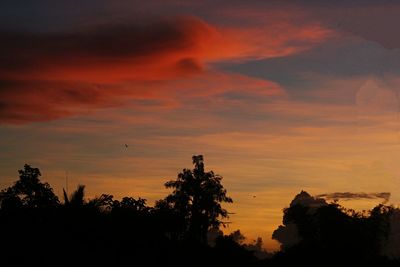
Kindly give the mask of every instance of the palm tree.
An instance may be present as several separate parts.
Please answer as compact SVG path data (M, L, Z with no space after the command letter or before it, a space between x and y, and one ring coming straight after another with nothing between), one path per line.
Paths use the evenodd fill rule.
M85 193L85 186L83 185L78 185L76 190L68 197L68 196L65 190L63 188L64 203L66 206L77 207L83 207L85 203L84 197Z

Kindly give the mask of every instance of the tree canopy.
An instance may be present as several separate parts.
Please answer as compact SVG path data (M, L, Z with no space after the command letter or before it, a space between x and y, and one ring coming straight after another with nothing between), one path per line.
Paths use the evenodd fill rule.
M33 168L29 165L25 164L23 169L18 171L19 173L19 180L12 186L0 192L0 202L2 208L23 207L33 208L40 207L38 208L52 207L56 206L59 202L58 197L54 194L53 190L48 183L44 183L40 182L40 178L41 174L38 168Z
M343 208L336 202L330 203L325 199L301 191L283 211L282 223L271 237L281 243L281 250L273 255L264 250L262 239L258 238L252 243L238 230L226 236L219 227L225 224L229 212L221 206L232 201L222 183L222 177L211 171L205 171L203 155L192 156L193 169L183 169L174 180L169 181L164 185L173 191L153 206L147 206L146 199L127 197L117 200L110 194L105 194L89 199L85 197L85 186L79 184L70 196L64 190L64 201L60 202L48 183L41 182L39 169L26 165L19 172L19 179L11 186L0 192L0 249L2 253L1 266L93 266L129 266L133 264L147 266L254 266L319 266L328 264L338 266L399 266L400 260L399 238L400 228L400 209L381 204L369 211L361 212Z
M172 193L166 197L165 201L183 217L186 222L187 227L186 232L189 237L206 243L208 230L212 227L217 227L224 223L221 219L228 218L228 211L221 206L222 202L233 203L232 198L229 197L226 190L221 183L222 177L212 171L206 172L204 168L204 159L202 155L196 155L191 158L194 165L194 169L184 169L178 175L176 180L167 181L164 186L174 189Z

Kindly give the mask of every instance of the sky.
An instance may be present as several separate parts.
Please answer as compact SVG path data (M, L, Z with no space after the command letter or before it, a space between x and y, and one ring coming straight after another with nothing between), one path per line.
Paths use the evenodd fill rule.
M157 1L99 0L63 1L39 0L26 1L2 0L0 6L0 188L7 187L19 177L17 171L26 163L41 169L43 181L49 182L58 195L67 185L70 191L79 184L87 185L87 196L92 198L106 192L117 198L128 196L147 198L149 205L169 194L162 184L175 177L184 168L190 168L192 155L204 154L206 168L224 176L223 183L235 203L224 206L231 212L229 232L240 229L249 240L262 236L266 249L277 250L278 244L271 239L271 234L282 222L282 210L303 189L313 195L328 195L336 192L371 193L391 193L388 204L397 205L400 201L400 89L400 36L396 29L400 22L400 4L395 1L226 1ZM384 200L377 198L341 199L344 206L361 210L370 208Z

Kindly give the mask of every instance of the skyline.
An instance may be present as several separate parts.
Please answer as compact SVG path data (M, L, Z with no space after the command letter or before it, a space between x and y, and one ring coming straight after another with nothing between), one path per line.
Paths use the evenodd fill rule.
M207 170L212 170L224 177L223 182L235 204L226 206L233 222L228 231L239 229L252 240L261 235L268 249L276 249L278 245L271 240L272 231L281 223L282 210L301 189L315 195L339 192L392 193L389 203L397 205L400 201L399 178L399 75L400 40L393 31L400 5L392 1L384 1L378 5L372 1L338 1L333 4L320 4L316 1L296 1L289 3L250 1L245 3L220 1L216 2L174 1L160 3L156 1L136 2L119 0L110 4L105 1L61 1L29 1L22 7L10 0L0 3L0 143L0 185L3 189L17 179L17 171L26 163L41 169L44 181L49 182L60 196L68 172L69 188L85 183L90 198L105 192L112 194L117 198L128 195L146 198L150 204L167 193L162 183L174 178L181 169L191 167L190 156L203 153ZM343 203L347 207L365 208L378 204L379 200L366 199Z

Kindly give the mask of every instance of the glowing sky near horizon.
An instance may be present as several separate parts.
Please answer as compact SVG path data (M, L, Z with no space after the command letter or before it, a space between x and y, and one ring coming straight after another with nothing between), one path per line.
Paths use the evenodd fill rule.
M5 0L0 3L0 184L3 189L17 179L17 171L26 163L41 169L43 176L59 194L65 186L66 171L69 178L69 188L85 183L89 198L106 192L118 198L128 196L147 198L150 205L168 193L163 187L163 182L175 178L180 169L191 167L191 155L204 154L206 167L225 177L223 183L235 202L225 207L233 213L228 231L239 229L252 240L261 235L268 249L276 249L278 245L271 240L272 231L281 223L282 210L301 189L314 195L335 192L392 192L390 203L397 205L400 201L400 101L400 37L396 28L400 21L400 4L392 1L334 1L323 4L319 1L197 1L93 1L26 1L23 6L15 1ZM380 201L367 199L342 203L348 207L369 208Z

